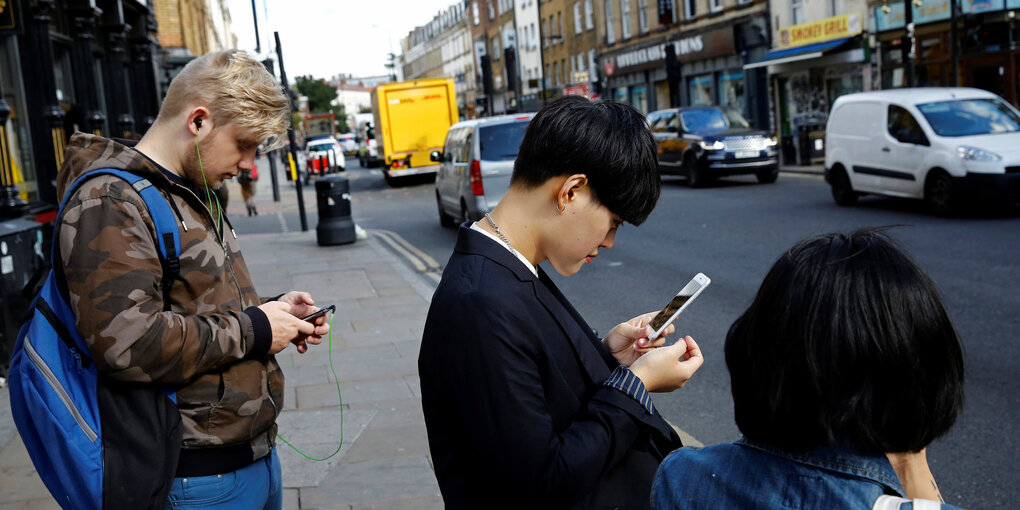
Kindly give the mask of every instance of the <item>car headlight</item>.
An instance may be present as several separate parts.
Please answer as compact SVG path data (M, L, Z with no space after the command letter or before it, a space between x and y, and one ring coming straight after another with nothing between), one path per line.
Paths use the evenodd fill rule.
M1002 160L1001 156L995 153L979 148L968 146L957 146L957 152L960 158L966 161L985 162L997 162Z
M721 141L717 141L711 142L703 141L699 141L699 144L703 150L722 150L725 148L725 144Z
M764 139L764 146L767 147L775 147L777 144L777 140L775 137L769 136Z

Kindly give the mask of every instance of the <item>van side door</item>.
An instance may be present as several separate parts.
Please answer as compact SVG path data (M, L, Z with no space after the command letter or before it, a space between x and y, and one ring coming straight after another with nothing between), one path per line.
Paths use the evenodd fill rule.
M885 162L885 169L881 185L885 190L894 194L908 194L913 196L920 192L920 177L924 170L923 166L930 147L930 142L919 122L906 108L890 103L887 114L886 143L880 146Z
M440 198L444 202L444 206L449 210L458 210L459 207L457 193L458 186L456 170L453 163L454 159L454 154L458 151L458 147L461 139L463 138L464 128L455 128L450 130L447 136L437 174L436 185Z

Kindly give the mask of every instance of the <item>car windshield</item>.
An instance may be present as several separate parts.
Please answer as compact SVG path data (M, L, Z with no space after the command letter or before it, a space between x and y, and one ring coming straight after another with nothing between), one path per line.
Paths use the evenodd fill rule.
M334 146L334 144L330 142L326 143L321 143L309 144L308 149L310 151L323 151L332 149Z
M917 107L936 133L941 136L952 137L1016 132L1020 130L1020 116L998 98L972 99L944 101L920 104Z
M749 123L736 111L728 108L722 109L713 107L682 109L680 115L684 130L695 134L721 131L732 128L747 128Z
M479 131L479 136L481 159L488 161L511 161L516 159L518 152L530 119L511 123L488 126L482 126Z

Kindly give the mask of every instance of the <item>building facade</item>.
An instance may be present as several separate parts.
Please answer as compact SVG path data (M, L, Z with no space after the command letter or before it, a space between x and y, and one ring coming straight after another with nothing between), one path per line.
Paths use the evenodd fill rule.
M923 0L920 6L912 4L911 15L915 28L913 36L914 59L911 67L904 55L904 45L909 50L910 39L906 26L904 3L868 2L868 9L874 20L872 28L874 39L873 63L877 86L884 89L910 86L910 70L912 66L915 86L965 86L981 88L997 94L1015 106L1020 104L1020 52L1017 47L1020 34L1015 12L1020 6L1020 0L956 1L957 35L953 37L951 24L953 3L949 0ZM952 43L957 40L955 59Z
M763 56L768 51L768 4L763 0L665 0L654 2L639 0L604 0L605 49L600 61L600 71L606 76L604 93L613 100L627 103L644 112L676 106L712 104L731 107L740 112L756 127L766 127L768 123L768 101L767 84L764 71L744 70L744 65Z
M786 164L818 164L824 160L824 132L829 110L837 97L843 94L871 90L873 84L865 0L773 0L771 12L776 24L773 28L773 48L767 55L747 65L745 69L767 70L772 89L772 127L780 138L782 162Z
M161 49L157 39L157 26L151 2L133 0L98 0L87 2L64 0L9 0L0 5L0 114L0 161L7 163L0 166L0 216L11 217L45 211L52 213L58 201L54 184L68 138L75 131L85 131L106 136L137 137L151 125L157 115L162 95L159 74Z
M474 62L472 56L471 33L468 27L468 15L465 3L459 2L435 15L430 23L417 27L401 40L403 53L400 59L404 80L423 78L452 77L454 81L457 95L458 108L462 117L472 118L474 114L474 93L476 86Z
M524 0L519 2L514 2L514 15L517 32L517 47L518 73L520 77L520 96L518 102L520 111L536 111L541 105L539 94L543 84L542 57L540 39L539 0Z

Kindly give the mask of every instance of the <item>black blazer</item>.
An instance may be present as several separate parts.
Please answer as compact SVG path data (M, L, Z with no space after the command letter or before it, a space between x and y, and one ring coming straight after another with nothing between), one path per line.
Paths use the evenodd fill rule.
M422 340L419 362L423 408L436 474L447 508L648 508L652 476L664 456L682 444L672 428L657 414L649 414L639 403L623 393L600 385L619 364L541 269L538 278L501 244L463 225L457 243L432 300Z

